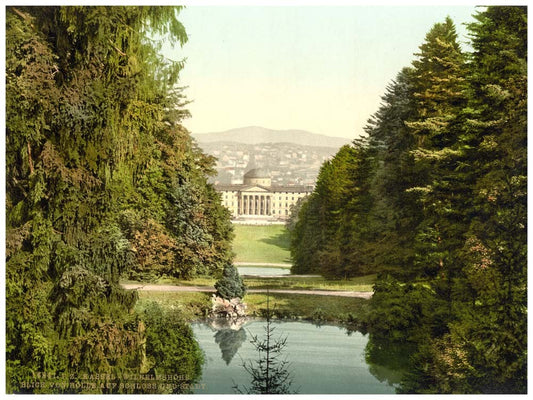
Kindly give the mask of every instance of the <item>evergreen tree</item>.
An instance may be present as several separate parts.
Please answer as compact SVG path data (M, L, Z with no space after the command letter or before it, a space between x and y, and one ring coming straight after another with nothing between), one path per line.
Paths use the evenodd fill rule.
M414 94L414 73L412 68L404 68L387 88L387 91L382 98L382 106L369 120L365 130L369 137L369 145L375 147L376 156L378 160L372 188L375 200L373 212L376 223L374 224L376 237L372 253L376 270L384 277L408 280L413 277L414 271L404 267L412 264L415 257L414 245L416 230L423 217L416 193L407 190L420 181L423 172L418 169L411 151L415 148L416 142L405 122L413 119L416 114Z
M526 260L526 167L526 11L519 7L490 7L476 17L479 22L470 26L475 52L466 64L456 45L453 26L449 20L434 27L421 49L420 58L413 63L411 111L406 126L414 141L400 152L413 158L413 170L419 175L415 185L404 186L405 192L415 196L421 212L411 214L410 221L416 222L411 250L414 257L404 259L403 268L410 273L402 274L400 269L389 269L400 282L382 275L376 286L372 301L374 313L367 318L372 337L394 337L413 341L417 347L413 360L414 370L404 378L400 391L410 393L518 393L526 391ZM370 133L390 147L381 133L396 140L401 138L402 127L388 131L382 128L395 119L384 120L385 112L400 107L390 104L378 114ZM386 172L387 158L385 153L383 174L385 181L393 176Z
M307 197L301 197L303 198L299 198L295 204L291 204L290 208L289 217L286 222L285 226L289 234L294 230L298 221L298 217L301 209L303 205L307 200Z
M237 268L231 264L227 264L223 271L223 276L215 283L216 295L224 299L230 300L234 298L238 298L242 299L246 292L246 287L241 277L238 272Z
M460 50L453 22L448 17L444 23L435 25L426 37L426 41L420 48L419 59L414 61L414 95L416 102L417 115L414 120L407 122L417 144L412 151L417 169L425 173L416 186L406 189L419 194L420 203L423 207L423 221L418 227L415 245L418 254L414 264L422 267L424 276L439 277L447 288L449 302L451 283L455 274L453 270L457 263L452 254L463 243L464 227L461 212L458 208L464 206L470 194L463 184L458 168L462 151L458 142L458 114L466 106L464 57Z
M250 361L242 365L251 377L251 386L240 388L237 384L234 387L235 392L242 394L292 394L296 393L291 390L292 378L290 371L288 370L289 362L285 359L281 359L283 350L286 346L287 341L287 337L280 336L277 340L273 336L275 329L272 325L271 321L272 315L269 304L269 295L267 291L267 306L266 315L265 338L261 341L257 335L252 335L252 341L251 341L258 353L258 359L254 362Z
M359 272L374 271L379 273L371 303L371 311L364 316L371 343L384 339L412 343L414 369L403 380L400 391L410 393L522 393L526 391L526 309L527 121L527 16L525 7L489 7L475 17L479 21L471 25L474 53L470 56L461 53L453 23L449 18L431 28L411 68L404 69L387 89L381 106L365 128L369 138L359 145L344 148L321 169L315 190L301 209L291 236L291 254L294 260L294 272L314 270L331 276L340 277Z
M472 203L474 210L462 251L465 284L469 289L471 297L461 311L461 322L452 325L450 337L445 339L454 347L466 352L469 365L476 373L466 381L472 391L491 393L526 393L527 386L527 9L523 7L490 7L476 16L477 22L469 26L472 36L473 53L469 80L471 91L469 107L474 111L464 131L463 140L469 145L467 154L470 165L470 178L473 182Z
M454 310L455 304L460 308L463 294L460 290L456 290L457 282L461 280L461 264L457 253L464 243L469 210L468 205L471 198L470 185L461 170L461 165L464 159L464 148L459 139L461 130L461 112L466 107L465 58L460 50L453 22L448 17L445 22L434 26L426 37L426 41L420 48L418 59L413 62L414 72L414 94L417 113L413 121L408 121L407 125L415 138L416 146L411 152L414 156L415 166L419 171L423 171L416 186L406 189L417 194L423 218L417 228L413 248L417 252L412 267L417 277L429 280L435 293L432 304L432 314L426 324L431 326L430 336L440 336L448 331L448 324L456 318Z
M375 160L373 149L355 142L353 146L343 146L331 161L324 163L318 176L316 188L305 203L301 206L297 221L291 232L291 254L294 262L292 273L317 272L332 278L345 278L366 273L369 267L368 253L365 245L370 231L367 224L370 220L369 213L374 199L370 190Z
M526 349L527 345L526 324L526 135L527 128L526 65L526 9L518 7L491 7L477 15L478 23L471 24L474 52L467 81L469 94L468 106L458 114L457 141L446 160L455 160L455 173L438 171L442 181L451 176L454 180L448 191L454 190L455 204L450 200L446 215L440 214L441 226L447 227L449 237L456 236L443 245L454 261L454 277L451 294L454 300L453 317L448 319L446 333L436 337L419 352L417 358L418 370L404 385L403 390L410 392L491 393L524 393L526 389Z
M324 239L323 240L324 232L321 228L324 220L323 209L320 203L320 199L317 194L313 192L302 205L298 215L298 220L295 225L294 229L290 231L290 249L292 262L291 273L295 274L318 273L320 268L316 262L316 253L323 247Z
M231 256L231 225L216 193L207 183L207 175L213 172L213 159L202 154L179 122L187 115L180 89L176 85L183 62L171 62L159 54L158 42L149 37L156 33L177 45L187 41L186 31L177 18L180 7L81 7L7 7L6 12L6 290L6 365L8 392L26 391L20 385L41 373L79 377L86 373L109 373L120 379L130 372L139 373L144 352L146 335L141 318L133 312L137 293L124 291L119 285L119 278L134 271L138 276L164 274L178 276L220 272ZM66 388L65 393L83 390Z

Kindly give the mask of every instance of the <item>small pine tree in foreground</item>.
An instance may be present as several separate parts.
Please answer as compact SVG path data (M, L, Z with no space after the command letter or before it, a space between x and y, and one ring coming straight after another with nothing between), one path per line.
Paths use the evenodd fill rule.
M285 348L287 341L287 337L280 336L276 341L273 336L275 329L271 324L271 311L269 305L269 296L267 291L267 307L265 333L265 338L261 341L257 335L252 335L251 342L259 354L259 358L254 362L251 361L243 363L243 367L251 377L251 383L250 387L239 387L239 385L234 385L234 389L236 393L245 394L295 394L295 391L291 391L292 377L288 369L289 363L286 358L281 359L283 349Z

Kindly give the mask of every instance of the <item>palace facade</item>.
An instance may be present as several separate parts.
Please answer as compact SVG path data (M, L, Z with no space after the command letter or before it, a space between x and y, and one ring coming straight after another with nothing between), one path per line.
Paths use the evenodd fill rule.
M272 186L270 176L268 170L257 168L249 171L243 176L243 184L235 185L216 185L216 189L221 193L223 205L231 211L233 220L245 220L249 219L258 220L284 220L289 217L291 205L295 204L299 199L304 197L312 192L312 188L307 188L303 186Z

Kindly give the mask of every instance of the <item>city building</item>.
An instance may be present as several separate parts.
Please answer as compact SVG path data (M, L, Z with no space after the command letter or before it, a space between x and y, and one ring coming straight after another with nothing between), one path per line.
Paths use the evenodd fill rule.
M290 207L300 199L306 196L312 192L312 188L303 186L272 186L272 180L268 170L261 168L254 168L243 175L243 184L223 185L215 185L216 189L221 193L223 205L231 211L233 220L262 220L266 221L285 220L289 217L290 211Z

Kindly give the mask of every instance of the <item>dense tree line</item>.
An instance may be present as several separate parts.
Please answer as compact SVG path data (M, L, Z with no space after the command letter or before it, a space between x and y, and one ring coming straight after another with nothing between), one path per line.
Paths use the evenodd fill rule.
M411 66L403 69L388 87L379 109L368 122L365 138L341 149L333 159L322 166L315 189L292 220L292 253L295 273L314 272L338 278L370 273L379 274L370 310L364 319L373 339L415 344L412 372L403 380L400 392L480 393L524 393L527 389L527 239L527 9L523 7L504 7L494 6L477 13L469 29L473 51L468 53L461 51L453 22L448 18L431 29Z
M122 381L127 374L171 369L173 374L187 375L191 382L198 378L200 358L190 329L176 317L161 318L162 309L142 315L133 312L137 293L124 291L119 285L119 277L148 278L164 275L188 278L198 274L220 275L231 259L231 223L213 187L207 183L207 176L213 173L214 160L201 152L179 122L187 116L186 103L177 84L183 62L168 61L160 54L155 35L181 45L188 39L184 28L177 18L179 7L7 7L6 12L6 344L7 384L8 392L84 391L80 389L23 388L24 382L35 381L39 374L80 380L83 374L107 373ZM147 362L168 349L157 343L157 335L166 335L172 330L170 345L187 344L173 348L175 360L158 364ZM118 392L118 388L96 390L106 392Z

